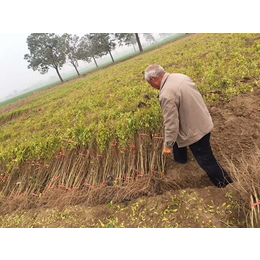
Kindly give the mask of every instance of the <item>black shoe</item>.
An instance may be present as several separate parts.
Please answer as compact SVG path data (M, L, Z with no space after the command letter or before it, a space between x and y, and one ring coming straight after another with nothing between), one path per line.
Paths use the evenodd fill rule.
M182 164L186 164L188 160L187 156L184 156L184 158L180 158L180 156L177 156L173 155L172 159L176 162Z
M187 163L187 159L185 162L185 160L181 161L182 160L175 160L174 158L174 161L180 164L186 164Z

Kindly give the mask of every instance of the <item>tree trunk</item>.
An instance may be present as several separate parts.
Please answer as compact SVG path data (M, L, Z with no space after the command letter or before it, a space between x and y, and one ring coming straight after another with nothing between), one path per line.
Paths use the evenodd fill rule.
M140 52L144 51L143 50L141 43L139 38L138 33L135 33L136 38L139 48Z
M109 52L109 53L111 57L113 64L114 62L114 60L110 51Z
M78 75L79 77L80 75L80 73L79 73L76 65L72 62L71 62L75 69Z
M132 47L133 46L135 52L136 52L135 45L133 43Z
M63 82L64 82L61 76L57 67L55 67L55 69L62 83Z
M92 57L95 63L96 67L98 67L97 63L93 55Z

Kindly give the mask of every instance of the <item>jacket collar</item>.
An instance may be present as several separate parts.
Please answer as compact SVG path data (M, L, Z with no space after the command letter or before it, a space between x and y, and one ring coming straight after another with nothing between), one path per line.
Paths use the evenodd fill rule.
M167 79L170 74L171 73L165 73L162 79L160 86L160 89L161 91Z

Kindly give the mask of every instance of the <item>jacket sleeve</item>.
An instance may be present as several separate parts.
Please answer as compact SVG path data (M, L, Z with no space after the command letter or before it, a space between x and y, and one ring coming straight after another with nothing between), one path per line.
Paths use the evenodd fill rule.
M173 145L175 142L177 138L179 131L179 120L178 109L177 105L173 99L166 98L162 97L160 100L160 104L163 112L165 131L165 148L169 149L173 149Z

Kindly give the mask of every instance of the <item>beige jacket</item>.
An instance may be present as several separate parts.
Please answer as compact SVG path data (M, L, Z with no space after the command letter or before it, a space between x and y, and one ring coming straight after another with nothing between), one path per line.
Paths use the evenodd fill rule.
M213 123L210 114L199 91L192 80L188 76L181 74L172 74L166 73L162 80L160 88L159 100L163 112L165 131L165 147L172 150L175 140L179 147L186 147L196 142L213 129Z

